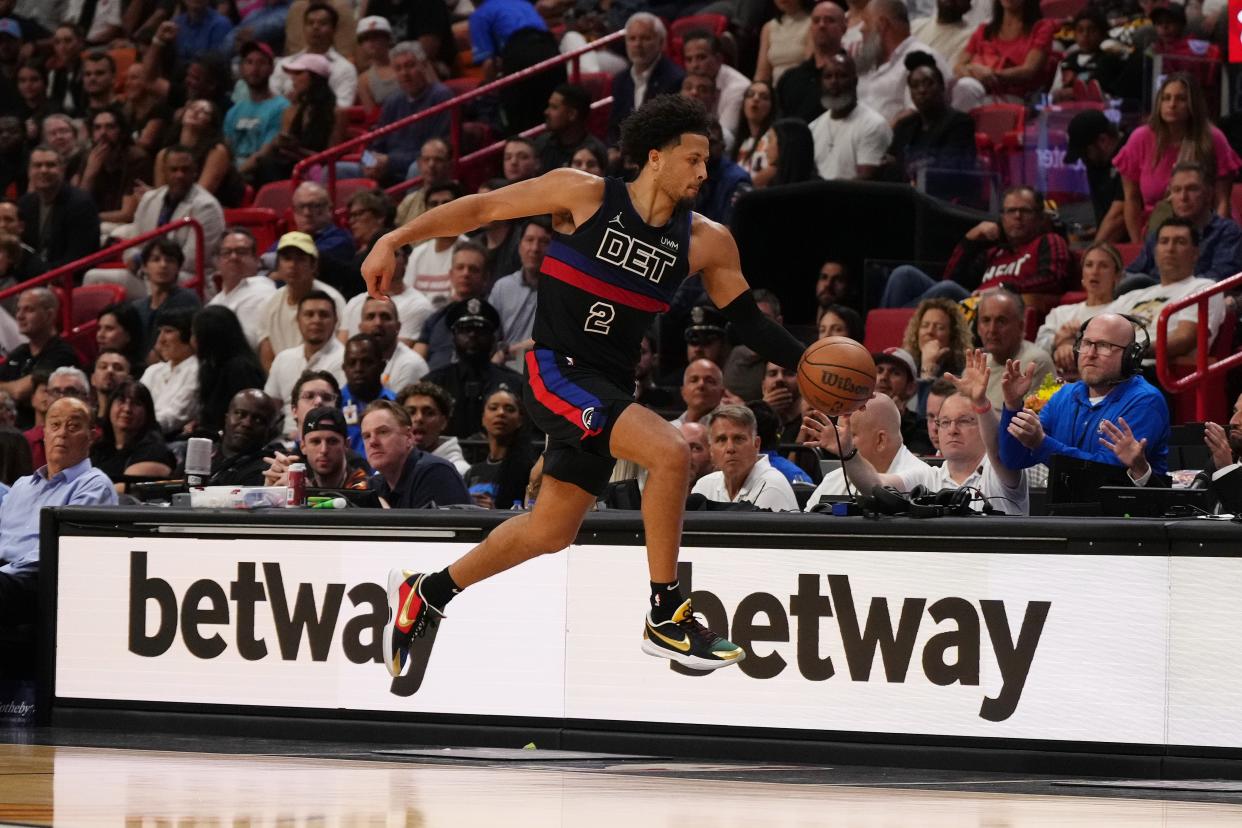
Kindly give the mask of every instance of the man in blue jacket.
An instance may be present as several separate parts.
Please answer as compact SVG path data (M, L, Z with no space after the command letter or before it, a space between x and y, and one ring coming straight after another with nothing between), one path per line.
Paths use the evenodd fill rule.
M1080 381L1066 385L1037 414L1024 406L1024 398L1031 390L1034 363L1024 367L1012 360L1007 363L1001 385L1004 398L999 445L1003 465L1017 469L1049 462L1053 454L1126 467L1132 483L1141 486L1162 481L1167 474L1167 446L1170 429L1168 409L1161 392L1141 377L1142 341L1136 342L1136 326L1124 316L1107 312L1092 319L1082 331L1076 350Z

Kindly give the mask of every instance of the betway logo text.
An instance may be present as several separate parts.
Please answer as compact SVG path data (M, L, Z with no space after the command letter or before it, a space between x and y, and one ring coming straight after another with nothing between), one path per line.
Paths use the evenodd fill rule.
M179 598L169 582L147 574L147 552L132 551L130 565L128 650L143 657L159 657L171 648L179 633L186 650L200 659L215 659L229 647L219 628L233 624L235 649L244 660L255 661L269 657L269 642L256 636L255 623L261 604L268 604L280 659L295 662L305 641L312 661L326 661L337 637L345 598L357 612L346 620L339 636L340 649L352 663L383 663L382 636L388 614L385 588L375 583L358 583L347 592L345 583L324 584L323 595L316 597L314 584L299 583L291 603L279 563L262 563L262 580L256 562L238 562L236 579L224 586L208 578L193 582ZM421 685L434 637L429 635L411 649L410 666L404 675L392 681L391 693L402 696L412 696ZM148 604L153 602L157 610L155 628L147 629Z
M930 603L923 597L902 597L894 632L889 597L872 597L863 623L848 575L799 574L796 594L788 596L788 611L779 596L759 591L746 596L737 605L730 620L721 599L707 590L692 590L693 566L683 562L677 567L680 583L712 630L744 648L749 655L737 667L753 679L771 679L789 667L787 659L769 645L790 642L793 618L796 667L805 679L822 682L838 674L832 656L820 655L824 618L834 618L850 681L870 682L878 649L887 683L905 683L910 668L916 640L926 617L938 631L924 643L920 663L925 678L935 685L979 686L984 628L1003 682L997 696L983 698L978 716L989 721L1002 722L1016 712L1052 602L1028 601L1016 639L1012 634L1004 601L983 599L973 602L961 597L943 597ZM684 674L702 674L673 663L670 668Z

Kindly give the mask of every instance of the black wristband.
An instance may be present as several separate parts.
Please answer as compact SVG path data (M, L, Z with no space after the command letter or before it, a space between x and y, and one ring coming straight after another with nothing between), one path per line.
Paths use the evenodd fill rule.
M848 462L848 461L853 459L858 453L858 448L855 446L848 454L840 458L842 463Z

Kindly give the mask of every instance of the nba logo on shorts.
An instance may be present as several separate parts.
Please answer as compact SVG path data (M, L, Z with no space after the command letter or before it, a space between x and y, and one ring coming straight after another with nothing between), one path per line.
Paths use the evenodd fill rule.
M1242 0L1229 0L1228 7L1229 18L1228 23L1228 60L1232 63L1242 62Z

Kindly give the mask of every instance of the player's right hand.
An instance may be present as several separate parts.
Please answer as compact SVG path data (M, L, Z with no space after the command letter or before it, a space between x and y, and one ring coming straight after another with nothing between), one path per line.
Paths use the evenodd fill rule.
M803 430L812 438L804 442L804 446L820 449L834 456L842 457L850 454L853 449L852 433L849 424L849 415L839 416L835 425L828 416L817 410L811 410L803 419Z
M394 250L385 237L381 237L373 247L361 266L361 274L366 284L368 294L371 298L382 299L388 298L388 293L394 274L396 262Z

